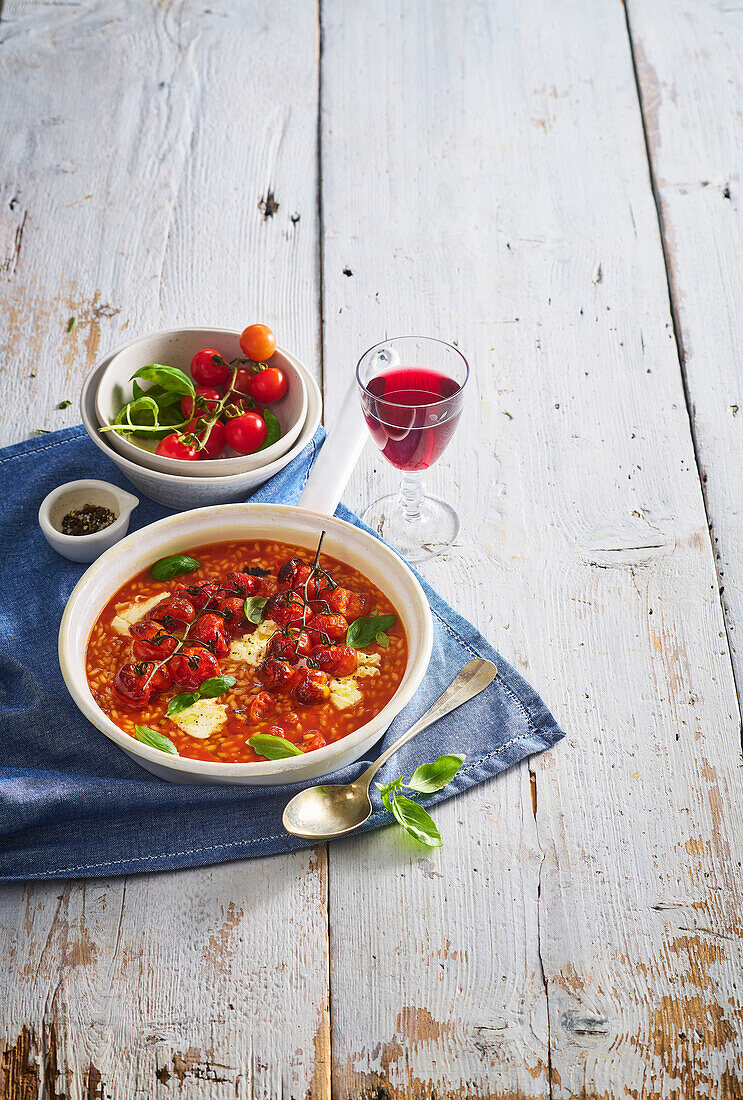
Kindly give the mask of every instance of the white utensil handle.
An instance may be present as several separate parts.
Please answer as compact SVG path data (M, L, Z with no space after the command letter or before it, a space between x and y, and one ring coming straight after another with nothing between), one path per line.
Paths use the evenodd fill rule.
M368 439L368 429L362 413L355 379L347 391L340 409L315 462L298 502L299 506L311 511L329 516L333 515L350 476Z

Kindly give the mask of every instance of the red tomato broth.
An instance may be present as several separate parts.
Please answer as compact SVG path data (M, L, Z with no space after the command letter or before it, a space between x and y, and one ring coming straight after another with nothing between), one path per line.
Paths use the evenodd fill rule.
M329 699L321 704L301 705L290 695L272 695L272 711L258 720L251 720L247 711L253 698L263 690L256 668L226 656L219 659L220 674L234 676L238 682L215 701L227 705L227 721L207 739L191 737L165 715L169 700L185 689L174 685L141 709L128 707L113 694L112 685L118 667L136 660L132 653L133 636L120 634L111 627L119 606L139 596L151 597L162 592L173 593L178 586L225 580L228 573L257 567L271 573L262 579L262 595L269 595L277 588L276 574L282 563L295 556L311 563L315 551L304 547L260 540L213 543L183 550L200 562L200 568L167 581L153 580L147 568L122 585L102 610L91 631L86 651L86 668L89 687L98 707L123 731L135 737L135 725L147 726L171 739L182 757L217 762L255 762L265 760L245 742L256 734L267 733L284 737L306 751L341 740L376 716L395 694L406 668L408 652L407 640L400 616L385 594L359 571L327 554L321 554L320 564L340 586L370 596L366 614L397 614L397 622L386 631L390 643L386 649L375 643L363 648L365 654L381 654L379 674L358 679L362 701L340 710ZM243 636L256 630L251 626Z

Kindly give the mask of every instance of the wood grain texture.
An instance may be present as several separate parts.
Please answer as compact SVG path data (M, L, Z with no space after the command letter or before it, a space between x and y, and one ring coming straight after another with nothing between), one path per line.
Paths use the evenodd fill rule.
M260 317L315 370L319 344L317 181L318 11L310 2L130 3L21 3L7 0L0 23L0 297L0 426L4 442L80 420L75 400L85 373L97 357L125 337L175 324L241 325ZM328 964L325 855L323 851L202 870L108 882L33 884L0 888L0 1042L0 1098L200 1097L327 1097L329 1090ZM278 206L271 217L259 204L271 191ZM73 406L53 411L68 397Z
M743 135L741 106L743 83L740 60L743 49L743 9L739 4L688 1L679 3L629 3L628 13L655 185L662 216L664 244L699 464L702 472L717 561L728 633L738 684L743 683L743 598L739 581L743 518L738 488L743 459L743 391L740 368L743 321L738 305L743 268Z
M738 752L739 716L671 321L666 280L623 10L615 3L405 5L388 0L368 19L340 0L323 3L322 143L326 394L330 413L360 351L388 334L421 331L459 342L477 369L467 420L429 480L432 488L458 504L464 522L459 544L423 571L542 691L569 733L565 742L534 762L536 834L525 767L435 811L448 848L425 860L386 835L332 848L330 872L334 1095L357 1095L617 1097L739 1096L743 1087L741 965L743 820ZM392 472L369 450L346 498L357 507L394 484ZM362 996L350 977L360 962L367 979Z

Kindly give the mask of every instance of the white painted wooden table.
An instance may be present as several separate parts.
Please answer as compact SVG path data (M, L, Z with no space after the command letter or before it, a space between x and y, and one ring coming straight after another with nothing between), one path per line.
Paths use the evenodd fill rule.
M743 1097L743 781L736 679L741 683L743 406L743 228L743 8L730 0L480 0L322 0L162 0L5 1L0 18L0 427L4 443L76 422L80 383L98 355L131 334L175 324L268 322L319 373L331 419L358 352L385 335L414 330L458 341L477 369L467 420L430 481L462 508L460 543L424 572L535 683L569 733L556 749L437 809L446 848L426 857L392 829L311 852L169 875L0 887L0 1098L352 1098L537 1097ZM345 498L358 507L393 476L369 450Z

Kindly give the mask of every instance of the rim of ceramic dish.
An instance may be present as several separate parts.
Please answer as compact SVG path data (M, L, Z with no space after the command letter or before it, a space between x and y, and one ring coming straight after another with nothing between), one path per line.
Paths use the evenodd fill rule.
M316 516L325 524L373 542L375 549L388 559L390 568L405 574L418 604L419 617L424 627L416 635L418 654L406 670L405 680L382 710L368 722L338 741L309 753L273 761L224 763L196 760L164 753L138 741L115 725L98 706L93 698L83 668L84 684L80 682L68 659L68 651L72 649L72 625L80 607L85 603L87 590L91 582L99 573L104 572L115 557L155 531L164 530L176 520L187 517L214 516L214 508L193 509L155 522L127 536L99 557L82 576L68 599L59 630L58 655L64 681L76 705L95 727L126 752L174 771L205 777L253 777L285 775L287 784L292 782L292 774L306 769L309 757L313 763L329 765L321 774L329 774L334 770L333 759L362 743L369 735L370 727L377 727L376 738L380 737L416 692L426 672L432 651L433 627L431 611L423 590L411 569L391 548L363 530L336 517L329 517L292 505L267 504L254 507L269 508L280 516ZM250 503L221 505L219 512L252 508Z
M361 379L360 374L362 361L370 354L378 349L402 340L416 340L439 344L458 354L465 366L465 376L463 381L452 395L445 397L433 402L416 403L415 408L430 408L450 402L464 390L470 379L471 370L469 362L462 352L454 345L437 337L419 336L408 334L389 338L378 343L365 350L358 360L355 373L359 388L373 400L382 401L386 404L402 409L411 407L384 395L374 394Z
M266 480L291 462L311 440L320 424L322 413L322 396L317 383L303 362L283 348L282 352L303 375L308 399L307 417L296 441L287 452L266 466L260 467L256 470L209 477L203 482L220 487L239 487L246 477L259 472L266 475ZM110 359L135 341L129 341L113 349L99 360L85 378L81 392L80 405L82 422L90 439L105 455L125 472L131 470L175 486L194 486L201 483L201 479L190 476L162 472L145 467L127 458L111 446L97 431L97 425L87 411L86 404L91 388L98 384L97 376L107 365ZM209 329L193 326L204 332ZM182 328L162 331L183 331ZM314 400L314 415L311 407Z

